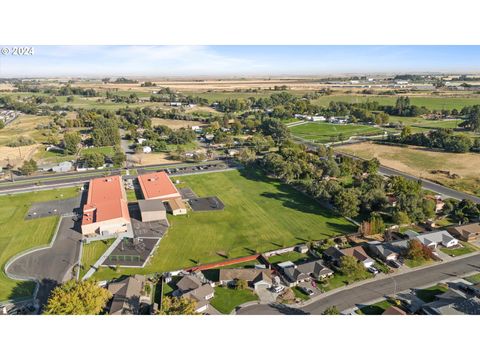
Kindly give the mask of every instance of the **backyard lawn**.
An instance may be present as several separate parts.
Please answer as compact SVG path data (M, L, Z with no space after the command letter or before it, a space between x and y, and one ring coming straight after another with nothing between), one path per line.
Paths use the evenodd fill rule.
M294 251L283 254L275 255L268 258L268 260L271 264L275 264L287 261L295 262L296 261L308 258L308 254L302 254L298 252Z
M32 282L20 282L9 279L4 272L4 267L7 261L15 255L21 252L35 247L47 245L51 240L58 221L58 217L49 217L38 219L28 220L24 220L25 215L29 208L31 203L36 202L52 200L76 196L79 191L75 188L66 188L54 190L34 192L24 194L0 196L0 265L1 269L0 276L0 301L9 299L26 297L31 295L34 285Z
M82 267L80 273L80 280L84 274L88 272L88 271L108 248L112 244L115 239L111 238L113 239L108 239L99 241L95 241L89 244L86 244L83 246L81 263Z
M114 155L114 148L111 146L102 146L104 147L99 147L85 148L81 150L81 154L84 155L92 153L99 153L110 157Z
M361 135L374 135L383 134L384 130L372 126L347 124L343 125L333 124L322 122L315 122L289 127L293 135L300 137L304 139L322 143L339 140L338 136L343 136L343 140L347 140L350 136Z
M258 296L252 291L247 289L243 290L238 290L226 287L215 287L215 294L214 298L209 303L220 312L224 314L229 314L238 306L246 302L258 300Z
M169 217L171 226L148 265L142 269L119 269L117 273L109 269L101 269L95 274L99 278L109 278L138 272L151 273L172 270L254 254L316 240L320 240L342 233L348 233L356 230L352 224L323 208L317 203L291 187L269 178L253 170L244 170L195 175L180 177L181 186L189 186L198 196L216 195L225 203L225 209L220 211L191 213L185 216Z

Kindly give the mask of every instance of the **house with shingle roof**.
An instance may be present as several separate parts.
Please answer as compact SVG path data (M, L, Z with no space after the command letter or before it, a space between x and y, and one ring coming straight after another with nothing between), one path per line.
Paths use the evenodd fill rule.
M473 241L480 240L480 223L471 223L469 224L468 224L457 226L452 227L448 229L447 229L452 235L457 237L461 240L466 241Z

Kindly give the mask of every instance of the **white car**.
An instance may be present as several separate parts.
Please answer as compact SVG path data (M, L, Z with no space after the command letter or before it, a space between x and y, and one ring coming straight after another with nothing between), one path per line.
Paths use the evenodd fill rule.
M279 293L283 291L284 290L284 286L280 285L277 285L271 288L274 293Z
M375 275L376 275L380 272L374 267L372 266L367 269L367 270L371 273Z

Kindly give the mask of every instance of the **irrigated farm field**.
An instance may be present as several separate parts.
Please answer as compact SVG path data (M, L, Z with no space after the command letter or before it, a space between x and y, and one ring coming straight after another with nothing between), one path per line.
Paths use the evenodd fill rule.
M324 143L333 141L337 141L339 136L343 136L343 140L347 140L350 136L365 135L377 135L382 134L384 130L372 126L348 124L340 125L316 122L317 123L308 123L290 127L292 134L304 139L316 142Z

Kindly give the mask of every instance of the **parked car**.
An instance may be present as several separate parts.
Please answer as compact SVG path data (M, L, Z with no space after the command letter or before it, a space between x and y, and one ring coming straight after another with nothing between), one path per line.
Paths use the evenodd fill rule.
M399 268L401 267L401 263L395 260L390 260L388 264L393 267L395 268Z
M372 266L367 269L367 270L371 273L375 275L376 275L380 272L374 267Z
M271 288L274 293L279 293L283 291L284 290L284 286L280 285L277 285Z
M306 294L310 296L314 295L314 291L312 289L304 287L301 287L301 290Z

